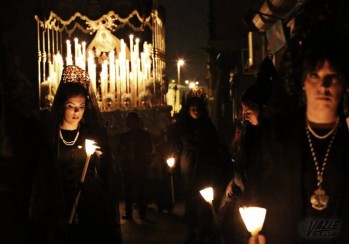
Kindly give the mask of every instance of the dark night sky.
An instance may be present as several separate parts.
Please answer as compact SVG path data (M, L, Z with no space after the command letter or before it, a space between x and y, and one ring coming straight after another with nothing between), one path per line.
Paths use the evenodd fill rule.
M176 62L179 58L183 58L186 63L181 69L181 80L193 80L203 82L206 76L206 68L207 56L204 50L199 47L206 47L208 42L208 0L161 0L166 10L165 36L166 40L167 71L169 80L177 79L177 66Z

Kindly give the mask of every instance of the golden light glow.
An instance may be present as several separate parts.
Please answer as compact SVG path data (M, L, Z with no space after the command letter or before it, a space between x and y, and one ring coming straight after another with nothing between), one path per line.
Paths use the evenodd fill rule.
M245 225L247 229L251 234L253 236L257 236L258 234L261 230L263 226L266 214L266 210L265 208L255 207L240 207L239 210L240 213Z
M190 82L188 85L190 89L193 89L197 86L195 82Z
M166 160L167 164L170 168L173 168L175 164L175 158L173 157L171 157Z
M185 63L183 59L179 59L177 62L177 65L180 66L184 65L184 63Z
M87 155L92 155L94 153L97 148L99 148L96 144L96 142L92 140L86 139L85 142L85 148Z
M213 187L212 189L212 187L208 187L202 190L200 190L200 193L205 200L205 201L209 202L209 203L213 201L214 197Z
M253 34L254 33L250 32L248 34L248 48L249 54L248 63L248 67L250 67L254 64L253 55Z
M150 99L146 89L150 84L154 88L156 83L162 83L163 71L165 67L165 61L157 56L164 56L165 51L164 26L156 10L149 16L142 16L135 10L124 18L111 11L97 19L93 20L77 12L66 21L51 11L49 17L42 20L35 16L37 22L38 62L39 103L41 108L49 108L52 104L53 98L60 81L61 72L64 65L75 65L89 72L93 88L99 100L99 105L101 110L123 107L129 108L142 106L149 103L163 103L165 99ZM141 41L133 35L129 35L130 41L128 48L124 40L115 36L119 28L123 28L124 25L129 27L136 33L149 29L152 33L152 43ZM90 43L81 40L83 35L95 35ZM129 19L138 19L140 24L132 24ZM75 30L81 31L80 40L76 35Z

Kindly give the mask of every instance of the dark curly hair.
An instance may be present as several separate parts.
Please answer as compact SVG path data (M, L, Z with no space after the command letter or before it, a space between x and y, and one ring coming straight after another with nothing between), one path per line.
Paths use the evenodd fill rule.
M349 13L349 2L342 0L309 0L304 3L295 16L295 24L292 37L289 41L287 50L284 54L283 61L280 68L280 76L286 91L291 98L298 103L298 106L304 106L302 88L305 74L322 66L325 61L329 61L331 69L335 70L345 81L344 86L348 85L349 78L349 70L343 60L349 55L349 48L347 44L349 41L349 21L346 20Z

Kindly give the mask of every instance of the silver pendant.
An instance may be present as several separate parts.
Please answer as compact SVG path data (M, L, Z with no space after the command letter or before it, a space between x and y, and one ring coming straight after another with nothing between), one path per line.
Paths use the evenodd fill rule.
M324 190L320 187L319 188L315 190L313 195L311 196L310 201L311 203L313 208L320 211L326 208L328 204L329 198L326 194Z

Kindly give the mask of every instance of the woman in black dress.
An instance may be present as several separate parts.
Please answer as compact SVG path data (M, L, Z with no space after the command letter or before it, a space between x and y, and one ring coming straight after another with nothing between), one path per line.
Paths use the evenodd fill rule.
M40 234L36 234L36 241L40 243L117 243L122 243L119 221L118 201L113 181L115 181L114 167L109 147L106 133L103 126L96 98L91 86L88 74L78 66L66 66L63 71L61 81L56 93L50 113L50 121L46 138L42 153L33 190L31 218L35 226L42 228ZM99 149L91 156L84 183L80 182L81 176L86 159L85 142L86 138L95 141ZM72 223L68 223L75 198L79 192L81 193Z

